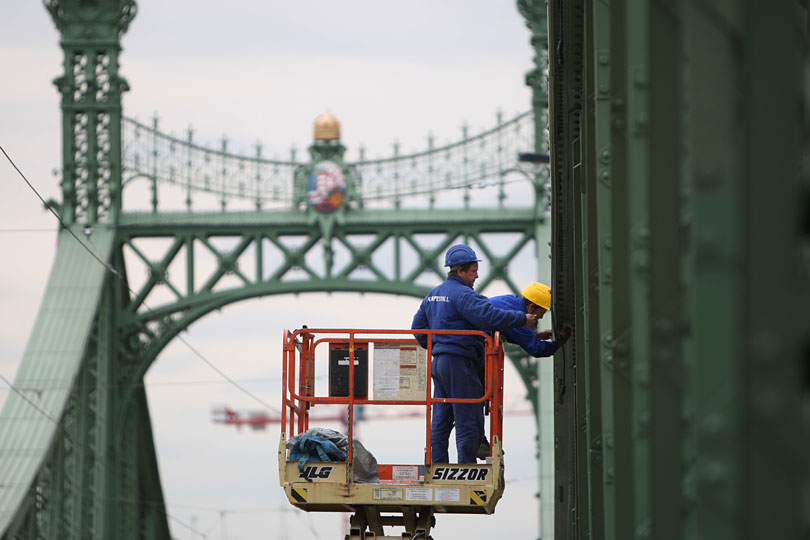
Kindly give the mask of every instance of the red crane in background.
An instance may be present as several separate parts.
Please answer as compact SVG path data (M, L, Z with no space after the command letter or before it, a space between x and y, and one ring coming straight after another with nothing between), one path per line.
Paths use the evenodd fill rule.
M265 411L259 410L240 412L228 406L223 406L212 409L212 422L235 426L240 429L245 426L257 431L263 430L270 424L281 424L281 417ZM359 411L355 412L355 421L388 421L424 417L424 411L416 408L411 411L404 411L396 415L386 414L377 414L371 415L363 413L361 406ZM346 412L334 414L326 414L319 416L312 416L310 420L316 425L327 422L336 422L344 425L348 422ZM533 412L529 409L512 409L504 411L504 415L509 416L527 415Z

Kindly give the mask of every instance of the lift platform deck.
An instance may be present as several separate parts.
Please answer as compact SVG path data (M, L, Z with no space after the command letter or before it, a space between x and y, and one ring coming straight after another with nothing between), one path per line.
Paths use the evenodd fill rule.
M279 448L279 481L292 505L306 511L331 512L351 512L349 540L359 540L371 538L428 539L437 513L492 514L504 490L504 471L502 451L503 351L499 336L475 331L418 331L428 336L428 350L419 347L411 330L345 330L305 328L284 334L282 426ZM354 406L395 407L405 405L424 407L424 459L422 463L378 464L379 481L368 483L354 481L354 446L349 444L347 461L308 461L302 469L297 461L290 461L286 441L309 430L309 411L319 404L346 405L348 439L353 440ZM489 428L490 452L484 464L432 463L430 439L432 403L483 403L490 416ZM436 399L432 397L430 351L434 335L443 333L479 335L485 345L485 394L479 399ZM318 395L315 391L315 372L324 362L314 360L318 347L329 350L329 395ZM384 536L384 526L402 526L405 530L399 536ZM368 395L368 365L374 367L373 396Z

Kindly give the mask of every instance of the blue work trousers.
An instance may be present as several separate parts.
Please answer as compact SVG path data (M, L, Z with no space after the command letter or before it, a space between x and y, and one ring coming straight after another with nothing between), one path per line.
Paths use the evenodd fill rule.
M435 403L433 407L433 414L431 428L431 445L432 463L449 463L448 451L449 437L455 422L458 463L477 463L476 454L484 429L483 404ZM432 360L432 376L435 398L480 398L483 394L483 387L478 374L478 359L450 354L438 354Z

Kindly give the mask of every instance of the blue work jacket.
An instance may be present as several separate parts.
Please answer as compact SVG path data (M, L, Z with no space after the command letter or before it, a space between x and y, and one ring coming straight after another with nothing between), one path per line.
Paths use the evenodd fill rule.
M553 355L558 347L557 341L545 341L538 338L535 331L525 327L508 329L501 334L506 341L518 345L533 357L545 357ZM490 298L491 303L497 308L507 310L518 310L526 313L526 308L523 296L512 294L508 295L497 296Z
M449 276L447 280L432 290L422 302L412 321L411 329L436 330L504 330L525 325L526 321L525 309L521 311L500 309L492 305L488 298L477 293L458 276ZM475 358L481 358L482 340L481 336L433 335L433 356L446 353ZM423 347L427 347L427 336L423 334L415 334L416 339Z

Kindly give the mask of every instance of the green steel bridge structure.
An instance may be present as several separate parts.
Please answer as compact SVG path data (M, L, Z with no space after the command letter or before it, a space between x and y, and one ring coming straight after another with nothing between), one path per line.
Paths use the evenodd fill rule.
M260 146L252 156L232 154L225 139L216 149L198 145L191 131L180 139L162 132L156 119L147 126L122 115L122 95L129 87L119 71L120 39L137 13L134 0L87 2L48 0L44 3L62 36L64 72L55 82L62 97L63 128L62 199L47 203L61 221L57 252L40 310L11 393L0 415L0 538L170 538L143 378L166 345L193 322L231 303L262 296L309 292L382 293L422 297L443 277L442 257L448 246L461 241L472 244L489 261L478 290L519 291L548 261L550 198L547 165L526 167L517 160L521 152L547 155L545 88L546 39L536 40L536 65L527 82L536 90L539 108L507 119L498 113L494 128L475 134L464 127L460 141L442 146L429 139L426 150L406 155L395 146L389 158L348 161L337 129L316 137L306 157L291 154L288 160L265 159ZM512 349L511 357L538 412L538 362ZM529 20L536 34L546 28Z
M530 32L536 63L525 78L534 93L530 113L498 119L494 128L447 145L376 160L347 161L338 135L315 137L307 158L265 159L260 146L249 156L197 145L192 132L179 138L122 116L121 95L129 86L119 73L120 39L137 12L133 0L44 1L63 38L64 74L55 82L62 96L63 129L62 200L49 203L63 224L47 289L13 388L0 415L0 538L170 538L142 377L166 345L193 322L230 303L259 296L318 291L369 292L421 296L442 276L439 257L452 242L471 242L490 262L478 289L518 290L518 262L537 278L551 255L554 324L572 326L574 336L547 367L510 350L540 420L541 468L541 537L566 539L805 538L810 534L810 169L808 6L795 0L768 2L517 0ZM528 168L516 158L520 152L550 156L550 165ZM145 193L144 208L132 209L129 197Z

